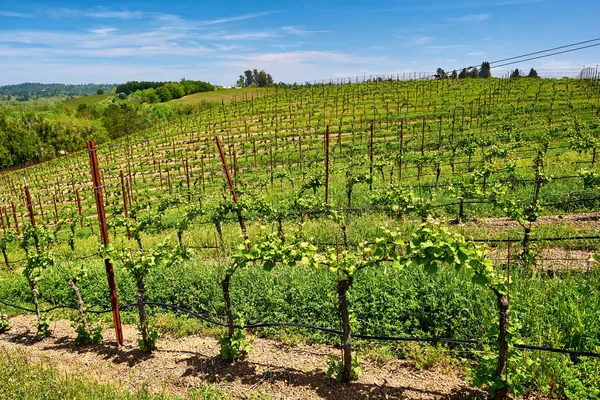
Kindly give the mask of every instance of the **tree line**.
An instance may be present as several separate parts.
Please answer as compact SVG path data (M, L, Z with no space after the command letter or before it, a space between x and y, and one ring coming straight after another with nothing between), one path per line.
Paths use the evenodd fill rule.
M271 75L267 73L263 70L259 71L256 69L251 70L246 70L243 75L239 75L239 78L236 85L239 87L248 87L253 85L260 87L264 87L275 84Z
M159 121L170 120L178 114L190 114L195 107L204 107L204 102L193 106L185 105L175 107L164 104L154 104L149 107L134 101L116 101L107 105L102 103L90 106L81 103L76 110L61 107L47 113L34 111L16 112L6 108L0 108L0 169L47 161L56 157L60 151L71 152L85 148L86 141L93 140L99 144L152 127Z
M131 95L137 98L144 103L151 103L166 102L173 99L177 99L190 94L211 91L215 89L213 85L207 82L182 79L180 82L129 81L116 87L117 94L122 98Z
M18 84L10 85L0 86L0 99L10 100L14 99L18 101L25 101L37 98L62 97L67 97L84 96L98 93L99 91L106 92L110 92L117 84L83 84L79 85L65 84L53 84L31 83L27 82Z
M478 69L477 65L464 68L459 72L455 69L450 73L448 73L443 69L441 67L437 69L435 76L436 79L455 79L478 78L492 78L490 62L483 62ZM524 76L518 69L516 69L510 73L510 78L518 78ZM534 78L539 78L537 71L532 67L527 77Z

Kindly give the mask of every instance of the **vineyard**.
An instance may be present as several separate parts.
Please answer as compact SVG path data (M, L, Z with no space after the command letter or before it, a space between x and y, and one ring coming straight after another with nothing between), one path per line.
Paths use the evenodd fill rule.
M140 349L149 354L160 347L159 329L152 325L157 316L167 312L223 328L219 342L221 358L229 363L252 351L248 332L268 337L299 334L308 341L340 344L341 353L323 360L328 375L344 385L360 378L361 358L356 350L383 344L399 357L402 343L419 342L423 352L442 347L453 357L468 360L470 382L498 400L531 392L576 399L600 397L600 298L599 294L600 192L600 82L596 79L518 79L382 81L308 86L253 95L249 90L237 101L174 106L147 123L141 133L100 145L90 142L87 149L45 163L0 174L0 304L6 314L36 313L39 340L50 334L52 312L74 319L79 346L102 341L103 327L112 322L117 343L122 343L121 317L138 325ZM1 317L0 330L9 329L7 317Z

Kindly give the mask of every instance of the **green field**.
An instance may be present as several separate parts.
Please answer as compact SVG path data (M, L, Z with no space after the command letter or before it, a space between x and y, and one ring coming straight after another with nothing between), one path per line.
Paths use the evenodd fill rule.
M183 97L179 99L172 100L168 103L177 104L189 104L193 105L203 101L216 102L230 102L240 100L249 99L253 97L257 98L275 90L274 88L266 88L250 87L252 88L230 89L218 89L214 91L197 93Z
M96 94L97 95L92 95L79 97L68 100L63 103L66 106L76 109L79 105L83 104L87 104L89 106L100 103L109 98L113 96L112 94L104 94L100 95Z
M235 324L271 322L312 325L337 330L372 336L477 339L479 345L449 344L447 349L454 359L468 359L473 383L493 392L498 386L518 396L528 392L591 400L600 395L598 358L519 349L518 344L593 353L600 352L600 269L598 265L600 178L596 154L600 146L600 87L597 81L570 79L466 79L327 85L276 91L246 100L242 89L188 95L187 105L145 119L144 131L98 146L97 151L111 249L102 253L88 152L80 152L20 171L4 173L0 182L0 209L5 233L0 242L7 265L0 270L0 299L33 308L31 286L36 284L42 305L77 304L68 284L75 276L86 304L106 308L108 303L103 257L110 257L115 264L117 288L122 303L134 303L137 298L178 306L229 326L223 346L231 357L243 349L244 330L233 329ZM293 333L313 342L340 343L335 336L311 329L275 326L252 330L270 338ZM501 376L495 375L502 341L498 323L502 301L509 305L508 365ZM239 202L233 203L214 137L219 136ZM25 172L33 200L29 210L24 199L21 173ZM384 344L394 357L406 357L400 346ZM354 346L364 351L376 343L353 339ZM11 210L14 203L21 235L18 242ZM30 227L29 211L33 212L38 228ZM160 309L145 307L151 317L161 313ZM137 322L137 313L125 314L130 321ZM220 102L224 93L237 101ZM245 221L245 233L240 229L239 216Z

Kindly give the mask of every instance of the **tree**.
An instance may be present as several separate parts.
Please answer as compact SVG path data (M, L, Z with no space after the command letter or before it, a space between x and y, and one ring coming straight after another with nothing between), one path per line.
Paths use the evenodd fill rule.
M166 102L172 99L173 99L173 97L171 93L169 88L165 86L161 86L156 89L156 93L160 99L161 102Z
M239 75L239 78L237 82L236 81L236 86L239 87L244 87L245 85L245 79L244 75Z
M510 78L517 78L521 77L519 69L518 68L516 69L511 73Z
M450 76L452 80L453 79L457 79L458 75L457 71L455 70L454 69Z
M479 76L482 78L489 78L493 75L491 75L491 70L490 63L486 61L487 62L482 62L481 67L479 72Z
M245 86L249 86L256 82L254 82L253 74L251 70L246 70L245 72L244 70L245 82Z
M462 68L464 69L458 74L458 78L461 79L467 78L469 77L469 73L466 68Z
M436 79L443 79L447 78L446 72L441 68L437 68L437 70L435 76Z
M103 95L105 93L103 89L98 89L97 92L98 95Z
M266 87L268 83L268 78L266 72L263 70L261 70L261 71L257 73L255 79L255 83L260 87Z
M477 68L478 67L472 67L472 69L470 73L470 77L473 78L479 78L479 72Z
M532 78L539 78L539 76L537 72L534 68L531 68L527 77Z

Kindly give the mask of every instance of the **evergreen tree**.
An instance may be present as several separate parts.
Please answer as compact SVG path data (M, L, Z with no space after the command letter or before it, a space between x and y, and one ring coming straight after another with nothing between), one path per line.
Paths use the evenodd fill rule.
M479 72L479 76L482 78L489 78L493 75L491 75L491 70L490 63L486 61L481 64L481 67Z
M464 69L458 74L458 78L461 79L467 78L469 77L469 73L466 68L462 68Z
M473 78L479 78L479 72L477 68L478 67L472 67L472 69L470 73L470 77Z
M528 75L527 76L527 77L532 78L538 78L539 76L537 72L534 68L531 68Z
M517 68L511 73L510 78L519 78L521 76L520 73L519 69Z

